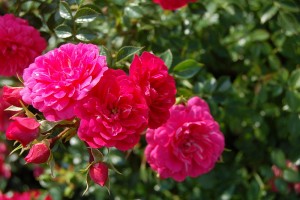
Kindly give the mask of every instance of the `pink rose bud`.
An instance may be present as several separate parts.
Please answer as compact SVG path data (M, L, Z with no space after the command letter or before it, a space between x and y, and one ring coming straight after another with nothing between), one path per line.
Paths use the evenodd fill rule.
M90 167L89 174L92 180L97 184L101 186L104 186L108 178L108 168L106 164L102 163L96 163Z
M39 133L39 128L40 124L34 119L33 118L17 117L13 117L12 120L14 120L9 125L6 131L6 138L9 140L16 140L18 141L24 146L31 142L38 137Z
M50 150L48 146L45 143L41 142L42 143L38 143L32 146L28 154L25 158L25 161L28 163L33 163L38 164L47 162L49 158L50 154Z
M4 86L3 89L3 100L10 104L18 107L22 107L21 102L20 104L20 100L22 99L22 97L20 93L21 89L22 91L22 87L14 87Z

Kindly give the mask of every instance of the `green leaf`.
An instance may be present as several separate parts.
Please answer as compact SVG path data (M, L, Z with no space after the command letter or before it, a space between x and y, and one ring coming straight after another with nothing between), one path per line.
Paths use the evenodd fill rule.
M132 18L137 19L142 17L143 16L143 12L141 8L138 6L132 6L130 7L126 7L124 10L124 15L130 18Z
M258 30L253 31L249 36L250 41L254 42L255 41L263 41L268 39L270 35L266 30L260 29L256 29Z
M294 34L298 32L300 32L300 25L297 19L294 15L290 13L286 13L280 12L278 20L279 25L281 26L283 30L284 30L289 34Z
M273 163L277 166L281 168L285 168L286 166L286 159L284 153L280 150L274 150L273 152L272 150L271 156Z
M278 0L274 2L274 5L283 10L290 12L298 12L300 11L299 7L296 3L291 0Z
M85 42L88 42L93 40L97 38L97 34L89 29L80 29L78 30L77 31L77 32L75 36L78 40Z
M261 17L260 20L262 24L263 24L272 18L278 11L278 7L273 6L267 10Z
M283 179L289 182L296 183L296 182L300 182L300 177L298 172L294 170L290 169L285 169L283 172Z
M164 60L165 63L168 68L169 69L170 69L172 64L173 58L173 57L172 53L170 49L167 50L163 53L160 55L160 57L163 61Z
M217 87L216 91L219 92L224 92L228 91L231 87L231 82L229 77L220 77L218 81L217 82Z
M58 123L59 125L59 122L52 122L45 120L43 120L38 123L40 123L40 127L39 127L41 131L41 133L45 133L49 131L54 128Z
M296 112L300 111L300 93L297 91L293 90L289 90L289 92L288 90L285 97L286 99L286 101L290 109L290 111L295 112Z
M55 28L55 31L56 35L60 38L68 38L72 36L72 31L71 27L68 26L64 24L60 25Z
M61 1L59 7L59 12L61 17L65 19L72 19L72 12L69 6L66 2Z
M189 79L187 78L192 78L194 76L202 69L203 65L203 64L197 62L197 61L190 59L188 59L176 65L173 70L175 75L180 78Z
M90 8L86 7L82 8L80 8L76 13L74 17L76 23L85 23L94 21L99 15L100 14L96 11Z
M293 71L291 75L289 80L288 81L289 86L294 89L296 89L300 88L300 69L297 69Z
M112 57L110 52L106 47L102 46L101 45L100 54L101 55L107 56L106 57L107 65L110 67L112 67Z
M117 53L116 58L116 62L119 62L123 60L127 59L138 52L144 48L142 47L126 46L124 47L122 47Z

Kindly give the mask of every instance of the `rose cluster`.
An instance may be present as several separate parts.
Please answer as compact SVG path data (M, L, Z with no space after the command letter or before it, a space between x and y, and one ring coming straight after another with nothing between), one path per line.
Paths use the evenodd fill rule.
M152 53L146 51L140 55L134 55L128 74L124 70L108 68L105 56L99 54L99 49L96 45L79 43L75 44L68 43L39 56L23 71L24 87L4 87L3 92L4 107L13 106L18 112L13 115L9 124L1 123L1 128L6 131L6 139L19 141L21 148L30 151L25 158L26 163L43 163L48 162L52 159L51 150L57 140L76 135L88 146L91 162L88 168L90 178L99 185L104 186L108 178L108 166L102 161L102 156L98 157L93 153L100 147L115 148L122 151L130 150L140 141L140 137L146 132L147 146L145 152L147 160L152 169L156 171L161 178L172 178L178 181L183 181L187 176L196 177L211 170L222 154L224 147L224 138L217 123L213 118L206 102L198 97L193 97L184 104L175 105L176 87L174 78L169 74L168 69L163 60ZM52 137L51 130L59 124L66 129ZM51 128L45 131L41 126L41 122L52 124ZM4 117L2 111L0 116Z
M49 195L44 196L44 194L39 190L29 190L31 191L21 192L14 192L11 194L2 194L0 191L0 200L28 200L39 199L48 200L52 200L52 197Z

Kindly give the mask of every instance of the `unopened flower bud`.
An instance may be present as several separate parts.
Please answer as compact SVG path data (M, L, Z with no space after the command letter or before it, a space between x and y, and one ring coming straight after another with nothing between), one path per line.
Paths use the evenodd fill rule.
M97 163L93 165L92 165L89 170L89 174L92 180L97 184L101 186L104 186L108 178L108 168L106 164L102 163Z
M13 117L12 120L13 120L9 125L6 132L6 138L9 140L16 140L18 141L24 146L31 142L38 137L39 133L39 128L40 124L34 119L33 118L17 117Z
M3 100L10 104L18 107L22 107L21 102L20 104L20 100L22 99L22 97L20 93L20 91L24 88L20 87L16 87L4 86L3 89Z
M41 142L42 143L38 143L32 146L28 154L25 158L25 161L29 163L33 163L38 164L47 162L49 158L50 154L50 150L48 146L45 143Z

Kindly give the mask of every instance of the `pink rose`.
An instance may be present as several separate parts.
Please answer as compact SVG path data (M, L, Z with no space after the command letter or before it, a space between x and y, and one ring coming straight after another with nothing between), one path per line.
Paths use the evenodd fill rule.
M34 119L32 118L18 117L14 117L10 119L14 120L9 124L9 125L6 131L6 138L9 140L16 140L21 143L24 147L38 137L39 133L39 128L40 124Z
M18 192L14 192L11 194L1 194L1 191L0 194L0 199L3 200L28 200L39 199L48 200L52 200L52 198L49 194L46 196L45 196L40 192L42 191L36 190L29 190L31 191L21 192L23 193Z
M47 46L45 39L41 37L39 31L34 28L35 27L30 26L26 20L16 17L11 14L7 14L0 17L0 75L5 76L14 76L17 74L22 75L24 69L28 67L32 63L36 57L40 55Z
M16 87L4 86L3 89L3 100L10 104L18 107L22 107L21 103L20 102L22 99L20 92L23 88L21 87Z
M294 185L294 189L297 194L300 194L300 183L295 183Z
M107 68L105 56L100 56L98 47L96 45L79 43L78 45L72 44L67 44L63 45L58 48L51 51L42 56L37 57L34 63L24 70L23 78L25 87L21 92L22 97L25 102L32 105L37 109L42 112L47 120L52 121L71 119L75 117L74 112L74 107L77 102L85 97L90 90L98 83L103 73Z
M177 181L183 181L187 176L194 177L204 174L212 170L217 160L218 160L224 149L224 137L220 130L217 122L213 118L210 113L209 108L205 101L197 97L193 97L188 101L186 106L182 105L174 105L170 110L170 118L164 125L156 129L147 129L146 138L148 144L145 150L146 158L152 169L158 172L159 176L162 178L172 178Z
M81 118L80 126L78 131L78 135L80 139L88 143L89 146L93 148L108 147L115 147L121 150L127 150L133 148L139 141L141 132L146 128L148 116L148 108L139 87L134 84L129 78L123 70L115 70L109 69L104 74L100 81L89 94L86 98L79 102L75 110L78 117Z
M96 163L91 166L89 170L89 174L92 180L97 184L101 186L104 186L107 181L108 177L108 168L106 164L102 163Z
M45 143L41 142L41 143L34 144L31 148L28 154L25 158L25 161L28 163L32 163L39 164L47 162L49 158L50 154L50 150L49 148Z
M184 6L188 4L188 3L195 2L197 1L195 0L153 0L153 2L158 4L165 10L175 10Z
M168 70L166 66L162 60L149 52L145 52L139 57L135 55L135 56L130 67L130 77L136 84L140 86L143 92L149 107L149 120L148 124L150 128L157 128L163 124L168 120L169 116L169 110L171 106L175 103L175 97L176 91L175 82L172 76L168 75Z

